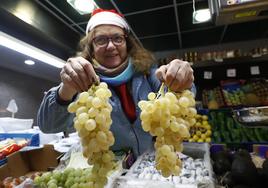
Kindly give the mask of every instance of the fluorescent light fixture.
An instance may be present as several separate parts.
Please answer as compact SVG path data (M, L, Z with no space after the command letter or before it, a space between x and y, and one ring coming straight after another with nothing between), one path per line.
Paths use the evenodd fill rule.
M36 63L32 60L25 60L24 63L28 65L34 65Z
M199 10L195 10L193 13L193 23L196 24L206 22L211 20L211 16L210 9L201 9Z
M40 61L56 67L58 68L62 68L65 62L61 59L46 52L28 44L15 38L0 31L0 45L4 46L15 51L33 58Z
M67 0L68 3L78 12L80 12L78 13L82 15L86 14L89 14L97 7L94 1L92 0Z
M34 25L35 17L35 15L38 13L34 10L36 9L33 9L32 4L28 1L18 1L18 2L14 8L13 10L12 8L12 13L17 17L24 21L25 22L31 25Z

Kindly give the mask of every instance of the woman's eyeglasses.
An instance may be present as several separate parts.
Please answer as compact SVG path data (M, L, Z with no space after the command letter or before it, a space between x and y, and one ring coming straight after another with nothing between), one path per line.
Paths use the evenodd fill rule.
M112 36L107 36L103 35L95 37L93 40L94 44L99 47L106 47L111 40L112 42L115 46L119 46L125 43L126 39L125 41L126 36L125 35L121 35L117 34Z

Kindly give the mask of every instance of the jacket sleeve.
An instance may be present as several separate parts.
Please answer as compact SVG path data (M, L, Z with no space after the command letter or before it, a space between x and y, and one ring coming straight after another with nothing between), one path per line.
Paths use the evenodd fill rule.
M67 110L68 104L73 101L64 102L60 101L58 96L58 92L59 86L50 89L46 94L43 99L38 111L37 118L37 124L42 132L47 133L56 133L65 131L66 132L73 132L74 130L73 125L73 121L74 115L69 113Z

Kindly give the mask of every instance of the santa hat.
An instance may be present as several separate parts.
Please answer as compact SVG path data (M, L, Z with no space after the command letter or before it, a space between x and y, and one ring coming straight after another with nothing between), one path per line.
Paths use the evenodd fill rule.
M107 10L101 9L97 9L93 11L90 19L87 25L86 29L86 33L87 33L97 26L105 24L114 25L115 25L127 30L128 31L130 30L129 26L123 17L123 15L118 13L114 10Z

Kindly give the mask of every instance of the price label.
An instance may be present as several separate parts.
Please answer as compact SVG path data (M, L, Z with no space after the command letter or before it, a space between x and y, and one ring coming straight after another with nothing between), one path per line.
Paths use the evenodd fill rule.
M259 75L260 73L259 66L252 66L251 65L250 70L251 75Z
M227 77L236 77L236 69L227 69Z
M204 71L204 79L212 79L212 72L210 71Z

